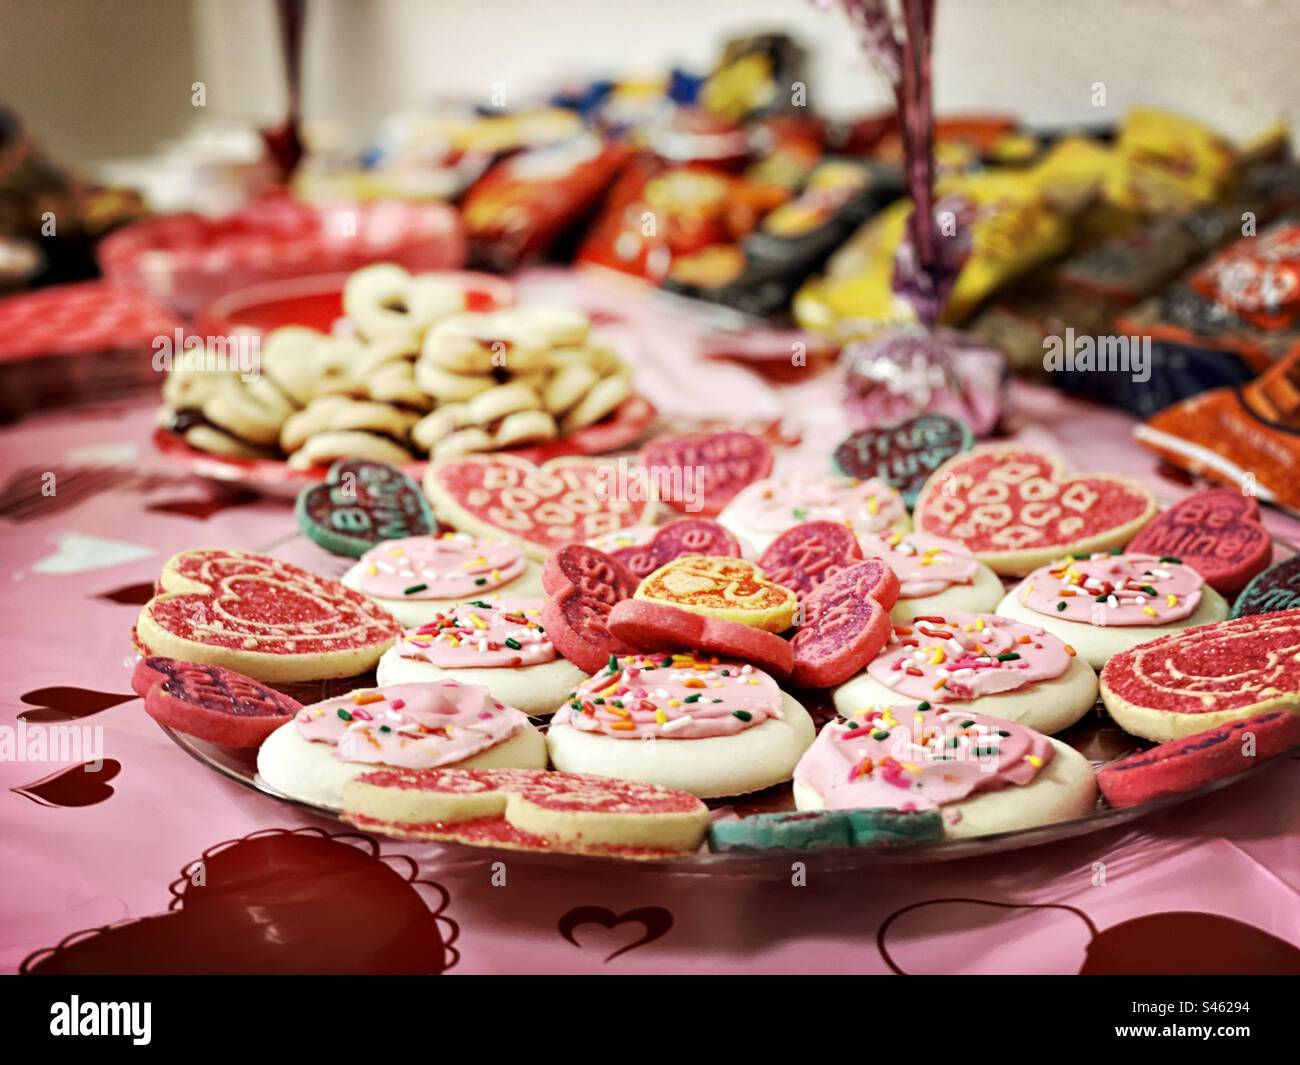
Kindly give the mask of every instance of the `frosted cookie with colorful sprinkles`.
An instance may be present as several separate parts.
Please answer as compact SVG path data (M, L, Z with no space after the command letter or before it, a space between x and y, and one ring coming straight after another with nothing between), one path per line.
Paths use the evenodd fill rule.
M266 784L292 798L337 811L341 807L344 784L362 774L375 769L492 768L545 768L546 742L522 712L493 698L486 688L446 679L438 682L402 684L358 690L302 708L294 719L271 734L258 750L257 772Z
M1085 557L1071 556L1035 570L1005 596L996 613L1029 624L1038 624L1068 643L1097 670L1113 655L1164 635L1226 618L1229 604L1196 571L1176 558L1141 554L1098 554Z
M541 567L512 542L473 537L462 533L447 533L440 536L419 536L387 541L366 552L343 576L341 583L367 596L409 628L426 624L445 611L450 605L491 594L532 595L541 594Z
M466 602L447 609L419 627L407 631L380 660L376 677L381 686L449 679L485 687L498 700L531 716L550 714L566 695L587 677L586 672L560 655L541 625L543 598L496 597Z
M844 476L790 474L757 481L740 492L717 517L743 543L763 552L780 533L805 521L822 520L850 525L856 532L880 533L911 529L911 523L902 498L896 490L880 480L860 480Z
M1083 817L1095 808L1097 788L1092 768L1082 754L1025 726L961 709L911 703L879 708L863 718L827 724L794 770L794 794L798 810L881 808L915 811L938 810L948 838L965 838L1021 829Z
M900 581L899 596L890 612L896 624L904 624L919 615L940 615L955 611L975 613L992 612L1006 593L997 575L960 542L918 531L883 534L860 533L857 537L862 554L868 558L881 558L894 572Z
M1016 722L1046 734L1058 732L1080 720L1097 703L1098 683L1094 669L1067 644L1041 627L994 615L956 612L917 618L907 625L895 626L888 644L859 675L836 688L832 698L837 711L848 720L862 719L880 706L916 699L922 707L945 706Z
M613 660L574 692L558 710L546 735L552 763L557 769L615 777L679 789L704 798L745 794L788 781L796 763L815 737L812 719L800 703L779 689L772 677L748 664L686 654L627 655Z

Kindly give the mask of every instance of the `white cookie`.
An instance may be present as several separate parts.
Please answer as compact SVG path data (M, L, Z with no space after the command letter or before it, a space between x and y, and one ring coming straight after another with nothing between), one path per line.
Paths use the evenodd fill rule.
M1109 658L1116 654L1165 635L1198 625L1224 620L1228 617L1229 606L1222 596L1207 584L1201 588L1201 599L1195 611L1185 619L1173 624L1146 626L1100 626L1052 617L1025 606L1021 599L1025 581L1008 593L996 609L997 614L1040 627L1057 636L1072 646L1078 654L1096 669L1101 669Z
M782 693L782 719L772 718L734 735L694 739L661 738L650 740L617 739L595 732L581 732L570 726L551 724L546 737L552 763L558 769L651 783L686 791L703 798L748 794L790 780L796 763L815 738L815 725L802 705L786 693Z
M402 657L399 646L393 646L380 660L377 670L377 682L380 687L406 683L435 681L445 679L485 687L495 699L530 716L550 715L587 677L587 673L561 656L549 662L515 668L442 668L422 659Z
M1018 723L1044 734L1059 732L1078 721L1092 709L1098 699L1098 678L1092 666L1080 656L1075 656L1061 676L1015 691L981 696L970 700L944 702L943 706L956 710L965 710ZM837 712L846 719L863 707L887 706L909 701L910 697L890 689L865 671L834 689L832 698Z
M993 613L1006 593L1000 578L984 564L979 563L974 581L970 584L954 584L936 594L906 599L900 598L890 612L892 621L898 625L906 625L919 616L939 616L955 611L974 613Z
M406 628L416 628L433 620L439 614L467 600L462 596L450 598L394 599L376 596L367 596L390 613ZM513 596L540 596L544 594L541 580L542 568L535 560L527 559L525 570L515 580L492 588L489 598L506 594ZM340 580L346 586L363 594L362 578L366 570L366 563L360 559L350 567ZM396 682L380 680L380 684ZM553 705L544 712L554 710Z
M1028 785L1007 787L982 793L940 808L947 838L967 838L1023 829L1080 818L1092 812L1096 805L1096 785L1092 767L1083 755L1057 740L1049 739L1055 751L1052 760ZM825 808L820 795L810 787L796 782L793 787L797 810L819 810Z

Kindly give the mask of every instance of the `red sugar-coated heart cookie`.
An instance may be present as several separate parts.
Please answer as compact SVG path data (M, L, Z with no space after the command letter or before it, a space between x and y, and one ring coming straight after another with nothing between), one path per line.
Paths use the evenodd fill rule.
M348 783L343 790L343 818L359 828L402 838L454 841L477 846L603 855L635 859L662 858L699 848L710 820L707 807L693 795L660 786L605 777L543 770L404 769L372 771Z
M693 554L724 557L742 557L740 545L730 531L720 524L707 518L684 518L669 523L656 531L654 537L646 544L621 548L609 552L612 557L623 563L637 580L641 580L660 567L680 557Z
M1022 576L1066 553L1101 551L1123 546L1155 515L1156 503L1150 491L1138 481L1114 475L1067 476L1053 459L1028 449L995 444L953 457L937 469L922 488L912 517L917 530L962 541L983 562L1000 574Z
M1249 717L1269 710L1300 705L1300 609L1255 615L1185 629L1147 642L1111 657L1100 673L1101 694L1111 715L1130 733L1161 741L1191 735L1229 720Z
M1111 806L1126 807L1188 791L1247 770L1300 744L1300 715L1284 709L1229 722L1213 729L1169 742L1109 764L1097 772L1097 784Z
M167 562L160 577L162 592L143 606L136 625L136 640L146 653L229 668L261 681L275 683L355 676L372 668L401 631L397 621L372 601L339 583L269 556L219 549L200 549L180 553Z
M631 526L648 523L656 505L653 494L642 491L645 486L636 476L621 476L617 467L609 463L577 458L557 459L540 466L508 454L466 456L429 463L424 482L425 491L438 516L459 530L486 537L504 537L518 544L529 556L542 563L551 551L567 544L589 540Z
M659 487L662 501L680 512L716 516L745 486L770 475L773 464L772 450L763 439L750 433L735 431L722 431L710 434L682 436L656 440L647 445L641 453L641 464Z
M174 730L218 745L236 748L257 747L273 731L289 721L302 708L299 702L261 683L234 671L215 666L187 663L158 656L149 656L137 664L131 685L138 693L143 688L144 709L159 723Z
M1261 524L1255 499L1234 489L1214 488L1195 492L1160 514L1129 543L1128 551L1175 557L1197 570L1209 585L1224 594L1232 594L1244 588L1251 578L1267 566L1272 554L1271 539Z
M882 560L870 559L842 569L820 585L801 603L804 619L792 640L794 654L793 683L802 687L829 687L843 682L859 672L882 648L893 632L889 612L898 599L899 579Z
M559 653L588 673L594 673L608 661L610 656L627 650L609 631L608 622L611 610L634 593L638 582L621 564L595 548L580 544L570 544L550 554L543 570L543 585L549 596L542 609L542 627Z
M770 579L795 591L801 599L835 573L863 560L862 550L852 531L844 524L827 521L810 521L792 527L779 535L763 553L759 560L759 566Z
M791 643L778 635L738 623L704 616L666 604L629 599L615 605L609 617L608 626L614 637L632 649L647 652L666 650L702 651L736 659L752 664L779 678L788 677L794 665L794 653Z

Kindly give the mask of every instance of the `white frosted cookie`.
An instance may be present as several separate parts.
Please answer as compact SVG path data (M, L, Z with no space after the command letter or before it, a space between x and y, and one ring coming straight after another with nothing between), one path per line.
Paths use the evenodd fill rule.
M786 475L767 478L748 485L719 514L718 521L761 554L781 532L806 521L823 520L849 524L855 533L884 533L911 529L910 520L902 498L896 490L878 480L863 481L836 475Z
M966 838L1022 829L1084 817L1095 809L1096 785L1092 768L1084 756L1066 745L1019 724L952 708L919 709L915 703L884 708L854 728L848 722L833 722L825 726L795 769L793 790L798 810L881 808L939 809L947 838Z
M460 532L383 541L365 553L342 577L342 584L367 596L390 612L407 629L427 624L453 605L493 594L542 595L541 566L508 541L474 537Z
M367 771L385 768L545 768L547 744L521 711L496 701L485 688L446 680L434 683L407 684L360 690L303 708L294 719L273 732L258 751L257 765L259 777L274 790L295 799L331 809L341 809L344 784Z
M409 631L382 657L376 670L379 685L434 681L445 678L486 687L496 699L531 716L551 714L588 676L582 669L560 656L540 625L543 597L493 597L448 607L426 624Z
M1158 637L1228 617L1229 604L1189 566L1139 554L1095 554L1086 559L1067 558L1035 570L1001 600L997 614L1043 627L1068 643L1097 670L1112 656Z
M688 655L674 655L672 665L664 666L659 656L631 656L618 660L613 671L607 666L589 680L558 710L546 735L552 763L559 770L608 776L671 787L705 798L745 794L788 781L799 758L813 741L815 731L812 719L800 703L780 690L770 676L742 663L703 661Z
M896 628L889 642L864 671L836 688L832 698L837 711L850 721L880 707L907 701L923 702L976 712L1020 723L1045 734L1056 733L1080 720L1097 702L1098 682L1094 668L1043 627L989 614L953 613L942 615L942 620L919 620Z
M974 613L992 612L1005 594L1001 580L960 542L920 532L893 531L879 534L858 532L857 538L865 558L881 558L889 565L900 581L899 598L890 613L895 624L905 624L916 616L941 615L955 611Z

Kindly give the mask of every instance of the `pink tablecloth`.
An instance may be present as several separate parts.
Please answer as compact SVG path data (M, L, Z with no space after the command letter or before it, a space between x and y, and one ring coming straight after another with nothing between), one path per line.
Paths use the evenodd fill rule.
M169 742L130 693L130 631L141 595L170 553L195 545L292 549L295 527L289 506L182 476L150 452L150 409L138 404L48 416L0 430L0 453L8 481L0 496L6 574L0 580L0 725L19 746L0 766L0 970L13 971L32 953L66 944L47 964L95 970L129 957L141 968L217 968L236 956L247 969L680 972L1036 972L1223 969L1295 971L1300 957L1300 758L1288 758L1241 784L1131 827L1008 855L864 874L806 874L793 861L764 880L673 876L643 868L597 875L459 850L367 839L257 794L200 766ZM787 416L804 441L780 456L781 466L823 469L842 428L832 375L813 373L776 391L744 368L693 361L690 328L654 319L639 298L588 293L542 275L535 289L602 308L607 327L635 352L643 390L672 416L717 417L716 396L754 417ZM1156 477L1153 461L1129 443L1127 418L1021 385L1015 393L1017 435L1060 451L1076 468L1115 470L1143 477L1169 499L1186 489ZM71 721L88 746L26 761L34 733ZM1300 524L1272 513L1267 522L1278 536L1300 539ZM99 756L97 773L79 766Z

